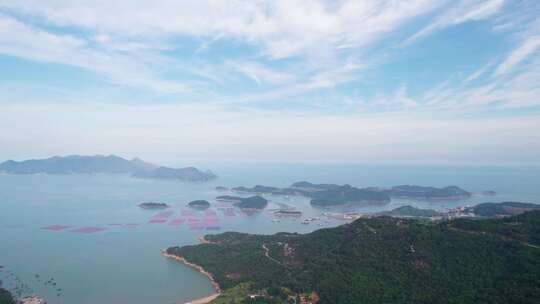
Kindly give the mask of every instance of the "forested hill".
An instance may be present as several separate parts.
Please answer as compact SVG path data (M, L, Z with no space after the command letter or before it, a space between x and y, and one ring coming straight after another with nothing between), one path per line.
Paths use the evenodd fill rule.
M532 211L517 216L493 220L480 220L462 219L453 221L434 223L426 221L385 217L362 219L339 227L319 230L306 235L283 233L267 236L243 234L231 232L205 236L212 244L168 248L169 253L182 256L211 272L224 291L222 296L211 303L252 303L245 297L249 294L259 294L258 303L292 303L292 299L312 295L313 302L324 303L529 303L540 303L540 211Z
M9 291L0 287L0 304L15 304L15 301Z

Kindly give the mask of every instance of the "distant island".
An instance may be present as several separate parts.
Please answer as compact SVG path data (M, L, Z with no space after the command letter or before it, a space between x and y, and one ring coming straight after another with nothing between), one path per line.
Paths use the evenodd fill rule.
M231 232L215 235L205 235L203 244L199 245L167 248L166 254L198 268L208 274L217 285L220 295L210 303L316 303L320 304L377 303L537 303L540 298L540 234L540 211L530 211L520 215L498 219L458 219L433 223L421 220L396 218L386 216L363 218L338 227L318 230L308 234L282 233L271 235L256 235Z
M21 161L8 160L0 164L0 172L10 174L89 174L93 173L130 174L136 178L159 179L199 182L208 181L218 177L210 171L203 172L193 167L179 168L179 169L160 166L145 162L137 158L129 160L113 155L106 156L102 155L86 156L72 155L63 157L57 156L45 159L36 159Z
M208 201L204 200L196 200L188 203L188 206L192 208L199 209L206 209L210 207L210 203Z
M169 207L166 203L150 202L144 202L140 204L139 203L139 207L145 209L164 209Z
M234 206L245 209L263 209L267 206L268 202L267 200L260 196L242 197L226 195L216 197L216 200L221 201L230 202L234 203Z
M315 206L324 207L336 206L349 204L358 206L378 204L385 204L391 201L392 198L425 200L459 200L471 197L470 193L456 186L450 186L442 188L420 186L414 185L406 185L396 186L388 189L371 187L367 188L359 188L348 185L326 184L316 184L305 181L294 182L290 187L282 188L261 185L257 185L251 188L242 186L232 188L231 191L239 193L282 195L298 195L311 198L311 204Z
M215 186L215 190L219 192L225 192L229 191L229 188L221 186L217 186L216 188Z
M385 204L390 202L390 197L384 193L366 188L360 189L349 185L346 185L310 193L311 200L311 204L315 206L331 206L347 204L359 205L360 204L364 205L369 204Z

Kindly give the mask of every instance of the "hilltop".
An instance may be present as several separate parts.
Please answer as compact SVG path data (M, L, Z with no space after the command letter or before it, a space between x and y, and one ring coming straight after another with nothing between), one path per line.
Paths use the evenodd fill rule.
M540 302L540 211L532 211L520 215L499 219L480 220L464 219L434 223L430 221L387 217L363 218L335 228L323 229L304 235L293 233L280 233L273 235L255 235L231 232L205 236L207 243L193 246L173 247L166 250L168 254L179 256L202 267L209 272L221 287L223 294L211 303L253 303L246 300L249 295L257 295L260 303L288 303L293 298L320 303L532 303Z

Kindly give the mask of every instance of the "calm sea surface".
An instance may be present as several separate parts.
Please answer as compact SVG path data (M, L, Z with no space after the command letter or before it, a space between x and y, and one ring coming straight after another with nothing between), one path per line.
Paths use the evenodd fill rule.
M236 210L233 215L223 213L225 206L217 204L212 200L218 195L213 189L216 185L233 186L252 186L256 184L284 186L300 180L330 183L347 183L358 187L410 184L438 186L458 185L473 193L494 189L499 194L493 198L476 194L467 201L434 203L398 200L382 207L367 207L356 211L368 213L385 210L408 204L425 208L442 209L460 205L470 205L483 202L512 200L540 203L540 169L520 167L396 167L349 165L263 165L203 164L221 176L215 182L203 184L190 184L174 182L138 180L123 175L21 176L0 175L0 266L5 266L0 273L0 278L6 287L12 288L25 282L34 293L44 296L51 304L62 303L95 304L130 303L134 304L183 302L212 293L212 287L206 278L195 271L160 256L160 249L175 245L196 244L198 236L215 231L195 229L193 222L227 231L237 231L266 234L281 231L307 232L320 228L317 224L302 225L299 219L284 219L274 223L269 211L247 216ZM276 208L275 203L286 203L304 212L303 217L318 216L324 211L312 208L305 198L268 197L272 201L267 209ZM144 201L165 202L172 206L172 214L160 214L165 223L149 223L160 211L140 209L137 205ZM214 204L209 212L195 212L192 216L185 206L188 201L205 198ZM91 233L80 233L72 231L82 227L98 227L106 230ZM64 230L54 231L41 229L51 225L70 226ZM324 227L340 225L342 221L334 220L327 223L321 222ZM184 219L183 224L176 226L168 225L173 219ZM50 285L43 283L52 278Z

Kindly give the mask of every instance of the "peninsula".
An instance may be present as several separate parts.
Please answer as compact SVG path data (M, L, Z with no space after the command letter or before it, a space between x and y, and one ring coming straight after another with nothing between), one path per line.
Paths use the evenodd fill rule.
M166 254L203 268L221 288L221 294L210 303L249 303L255 294L260 303L317 303L322 304L369 303L536 303L540 298L540 263L540 239L537 233L540 229L540 211L530 211L520 215L498 219L475 220L469 219L459 219L434 223L422 220L394 218L385 216L359 219L351 223L334 228L318 230L308 234L282 233L271 235L256 235L232 232L205 236L206 243L197 245L167 248Z

